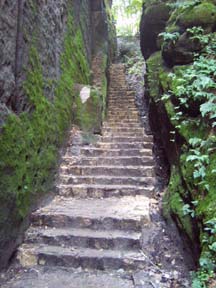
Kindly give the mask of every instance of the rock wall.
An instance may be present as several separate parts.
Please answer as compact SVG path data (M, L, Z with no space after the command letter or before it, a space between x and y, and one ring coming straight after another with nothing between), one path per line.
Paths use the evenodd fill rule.
M144 7L141 25L141 45L143 54L147 59L146 89L145 97L149 105L149 115L152 129L156 140L162 145L170 167L170 181L164 201L164 213L167 218L171 217L177 225L182 235L186 237L196 258L199 262L202 271L209 271L215 268L215 252L214 248L215 238L215 230L214 232L216 210L213 203L216 199L214 175L215 157L214 149L215 145L215 101L215 77L213 71L216 64L215 51L216 5L215 1L185 1L181 3L176 1L161 1L158 5L153 1L148 1Z
M111 1L69 0L52 1L8 0L1 0L0 6L0 129L0 268L4 267L22 237L22 232L26 225L29 212L35 204L37 199L43 196L50 189L57 160L57 151L65 136L65 132L71 120L85 130L92 131L99 130L106 107L106 93L107 77L106 70L115 50L114 37L115 33L110 12ZM83 86L92 84L92 75L91 66L92 60L99 52L103 60L101 74L104 80L96 87L92 87L90 97L84 104L78 94ZM97 114L97 121L93 120Z

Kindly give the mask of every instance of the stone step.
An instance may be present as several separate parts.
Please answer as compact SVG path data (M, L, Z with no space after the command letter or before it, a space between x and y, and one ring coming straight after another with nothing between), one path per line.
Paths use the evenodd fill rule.
M112 131L112 132L109 130L105 130L105 128L102 132L102 135L105 137L118 137L116 136L123 137L135 137L140 138L145 136L144 131L145 130L138 132L132 132L134 131L128 132Z
M121 118L129 119L127 118L138 119L139 117L139 116L138 112L134 112L132 113L129 111L125 113L121 112L123 113L121 113L114 111L111 113L110 111L107 115L107 117L115 117L119 116Z
M137 107L135 102L133 103L126 103L128 102L122 103L115 102L113 103L108 103L108 111L119 111L117 110L126 111L132 111L137 110Z
M126 110L122 111L121 109L121 111L118 109L114 109L113 107L113 110L111 110L106 114L110 116L111 115L117 116L118 115L123 117L124 116L139 116L139 112L134 109L134 110L129 108Z
M114 109L110 110L109 109L108 114L114 114L125 115L129 114L130 115L134 115L132 114L138 115L139 113L140 112L136 109L132 109L129 107L125 110L115 108L117 109Z
M67 185L65 184L85 184L114 185L135 185L133 186L141 185L142 187L149 188L155 185L155 178L153 177L138 177L118 176L109 176L105 175L95 176L84 176L64 175L60 175L60 178L61 184Z
M117 114L116 116L111 115L113 116L108 115L106 118L106 119L108 122L112 122L117 123L115 122L120 122L120 121L125 123L126 122L138 122L140 121L140 117L138 116L135 117L131 116L125 117L125 116L123 117L119 116L119 118Z
M32 225L37 226L43 226L59 228L63 228L68 227L73 228L86 228L96 230L120 230L141 232L142 227L149 227L150 223L150 213L149 209L150 205L150 198L145 196L127 196L119 198L93 199L83 199L65 198L58 196L50 203L34 212L31 216Z
M121 142L116 143L112 142L99 142L95 145L97 148L110 149L133 149L137 148L138 149L147 148L152 149L153 145L152 142L135 142L131 143Z
M137 110L137 105L136 107L135 101L134 103L130 104L132 103L108 103L108 111L115 111L119 110L124 111L130 111L130 110L132 111Z
M50 266L71 267L75 268L82 267L83 269L108 270L117 270L121 269L128 270L136 270L144 268L146 263L146 257L138 250L136 251L132 250L124 250L120 251L116 250L101 250L86 248L81 248L77 249L71 248L66 248L58 246L28 244L24 244L19 250L19 255L18 257L22 266L27 267L29 266L29 258L32 262L30 266L34 266L32 264L45 266L50 267Z
M137 232L116 230L97 230L99 231L88 229L78 229L74 228L70 229L64 228L50 228L44 229L44 227L31 227L26 234L26 238L25 242L29 244L37 243L44 244L66 247L77 247L97 249L135 249L141 249L141 233Z
M123 149L107 149L91 147L81 147L80 151L82 155L88 156L91 157L105 156L110 157L129 156L142 156L140 155L152 156L152 151L151 147L150 149L139 148L127 149L121 150ZM67 154L70 155L70 153Z
M128 103L134 103L135 99L135 97L123 96L125 95L119 96L117 93L115 98L114 96L110 98L108 98L108 103L121 103L119 102L125 103L123 102Z
M110 127L107 125L108 126L103 126L102 131L104 132L119 133L144 133L144 128L142 127L137 127L133 129L134 128L128 127Z
M113 166L109 165L105 166L89 166L77 165L65 166L61 165L60 169L60 173L78 175L98 175L117 176L121 176L142 177L152 177L154 174L154 166Z
M104 122L103 127L104 129L108 128L113 130L120 129L120 130L124 128L125 129L131 130L132 131L137 129L138 128L142 128L143 130L143 127L142 127L140 122L133 123L129 123L119 122L121 123L115 122L111 122L113 123L108 122Z
M106 142L111 143L113 142L118 143L129 143L146 142L151 142L151 144L153 144L152 142L153 140L151 136L147 135L143 135L142 137L128 137L116 136L110 137L106 136L101 137L101 142L108 143Z
M117 92L118 93L113 93L109 95L109 100L108 98L109 103L111 101L119 102L120 101L133 101L135 100L135 96L134 95L128 96L130 95L125 95L125 93L121 93Z
M8 284L2 286L1 288L102 288L117 288L121 287L128 288L134 288L134 284L132 279L128 277L127 272L118 273L118 271L85 271L80 268L76 269L68 267L54 267L40 266L36 265L33 269L24 269L24 271L19 271L19 277L17 277L12 280L10 280Z
M135 126L140 125L140 121L138 120L130 119L132 120L128 119L110 119L112 120L107 120L107 122L108 122L110 126L117 126L126 125L124 126L130 125L132 127L137 127Z
M103 198L116 197L129 196L144 195L150 197L153 195L154 188L153 186L149 187L146 188L141 186L127 185L122 185L124 184L119 185L91 184L82 184L76 185L72 184L62 185L64 184L59 184L57 188L58 188L58 194L67 197L88 198Z
M63 163L67 165L68 164L75 163L79 165L122 165L120 166L124 165L128 166L133 165L154 165L154 161L152 157L151 156L139 157L113 157L90 157L80 158L75 159L75 157L70 157L66 156L64 157L63 158Z

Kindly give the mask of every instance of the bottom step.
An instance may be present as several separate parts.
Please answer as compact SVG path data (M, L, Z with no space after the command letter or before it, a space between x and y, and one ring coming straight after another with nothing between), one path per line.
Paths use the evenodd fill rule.
M127 288L134 288L133 282L130 276L124 273L107 273L99 271L93 272L86 272L68 268L52 267L40 267L38 266L28 271L23 271L19 273L19 277L11 280L6 284L1 287L4 288L66 288L118 288L122 287Z
M116 270L120 269L129 270L134 270L143 269L146 264L146 259L143 255L140 250L130 251L126 250L121 251L117 250L101 250L85 248L68 248L56 246L43 245L33 245L23 244L19 249L18 258L20 262L23 267L30 267L38 265L45 266L52 266L71 267L76 268L81 267L85 269L110 270Z

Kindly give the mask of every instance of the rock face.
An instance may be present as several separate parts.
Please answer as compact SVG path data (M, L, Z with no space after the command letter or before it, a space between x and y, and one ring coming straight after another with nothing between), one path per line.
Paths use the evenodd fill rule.
M140 25L140 29L142 33L140 34L141 48L144 58L146 59L153 53L159 50L160 48L158 41L158 35L162 32L163 32L167 21L169 18L169 14L170 10L168 6L164 3L159 3L159 4L153 1L153 4L148 4L144 5L142 17Z
M92 131L99 131L105 111L107 78L106 71L109 61L114 54L115 44L113 40L114 30L110 13L110 1L91 1L87 0L75 1L62 0L58 1L31 1L20 0L16 1L0 1L0 47L1 51L0 60L0 157L0 203L0 268L5 265L21 236L18 237L21 225L28 214L29 208L42 191L47 191L57 156L56 149L64 138L64 132L71 119L84 129ZM101 79L97 86L92 88L91 97L83 104L75 88L77 82L80 86L93 84L91 77L91 64L93 57L100 57L102 65L99 67ZM97 114L97 124L93 120Z
M205 232L205 228L215 213L215 208L210 204L215 198L214 193L215 185L212 180L210 168L215 164L215 156L198 143L192 144L193 140L199 139L200 143L212 143L212 134L216 131L212 127L211 112L210 108L208 116L202 110L202 104L205 108L209 100L204 97L193 97L195 92L202 96L209 90L201 84L201 75L205 74L209 81L215 84L215 79L209 71L215 64L215 45L215 13L216 5L214 1L199 1L192 3L187 2L183 4L177 3L176 8L171 10L163 26L158 27L158 19L149 16L151 11L155 9L154 1L150 1L148 9L144 9L140 33L143 56L148 58L147 63L146 86L145 98L149 105L149 112L151 127L157 140L162 146L170 167L170 182L165 201L164 213L167 217L171 215L182 233L190 244L196 259L201 255L208 258L210 263L214 263L215 254L202 240L206 234L207 243L211 243L212 239ZM201 176L197 171L197 162L187 157L198 151L204 155L208 154L208 165L201 166L206 172ZM157 34L160 29L164 29L164 41L159 49L156 45ZM154 35L154 47L151 41L143 41L150 36ZM208 185L204 188L199 181L201 179ZM151 28L147 31L147 21L151 21ZM209 58L213 59L212 67L209 62ZM164 1L163 5L169 4L170 1ZM215 91L210 95L214 99ZM203 70L204 62L207 68ZM190 208L186 213L185 207Z

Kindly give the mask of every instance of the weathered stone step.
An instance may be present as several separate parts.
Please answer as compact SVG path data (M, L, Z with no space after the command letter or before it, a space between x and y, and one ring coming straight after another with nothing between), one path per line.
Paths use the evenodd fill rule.
M102 141L100 142L108 143L106 142L110 143L112 142L123 143L129 143L146 142L151 142L153 144L152 142L153 140L151 136L147 135L144 135L140 137L125 137L119 136L111 137L105 136L107 137L103 136L100 140Z
M109 96L108 103L117 103L115 104L120 103L135 103L135 97L128 96L130 97L123 95L125 94L121 95L117 94L116 95L112 95L110 98ZM129 105L128 108L130 107Z
M83 229L51 228L44 229L44 227L31 227L27 232L25 242L30 244L36 243L40 243L59 246L68 247L79 247L97 249L141 249L141 233L129 231L113 230L101 230Z
M131 115L135 114L133 115L139 115L139 113L137 109L128 107L126 110L124 110L116 108L117 109L113 108L113 109L108 111L108 114L115 114L124 115L129 115L127 114Z
M79 165L64 166L62 165L60 169L61 172L66 174L81 175L97 175L118 176L122 176L141 177L145 177L143 176L152 177L154 174L154 167L152 166L113 166L109 165L105 166L82 166L84 165L77 166Z
M108 121L104 122L103 127L106 128L108 128L106 127L114 129L119 128L117 129L127 128L132 130L137 128L141 128L141 123L138 121L133 123L123 122L125 121L117 122L118 121L114 122L106 122Z
M151 148L147 149L142 148L122 149L113 149L107 148L107 149L92 147L82 147L81 150L81 154L87 156L91 157L106 156L110 157L127 156L139 156L141 155L152 156L152 150Z
M109 113L108 112L107 117L114 117L119 116L121 118L126 118L126 119L128 118L137 119L139 116L138 112L130 113L130 111L129 111L125 113L119 113L115 111L111 112L113 113Z
M7 284L2 286L1 288L102 288L117 288L121 287L128 288L134 288L134 284L132 280L127 278L127 273L120 273L113 271L95 271L84 271L80 269L76 269L67 267L50 267L36 266L32 269L24 269L24 271L19 271L19 276L14 279L10 280Z
M118 92L119 93L114 94L114 93L109 96L109 100L108 100L109 102L113 101L117 102L122 101L133 101L135 100L135 96L133 95L130 96L126 95L124 94L126 93L122 93L122 94Z
M120 142L116 143L112 142L99 142L95 145L97 148L112 149L133 149L137 148L138 149L147 148L151 149L153 145L152 142L135 142L135 141L132 143Z
M135 102L133 104L125 103L109 103L108 106L108 110L116 111L119 110L123 111L132 110L132 111L136 109L137 111L137 108Z
M67 227L74 228L86 228L96 230L126 230L141 232L142 227L150 225L150 210L149 212L150 201L149 197L143 196L126 196L121 198L91 199L78 199L57 197L48 205L39 209L31 215L32 224L36 226L42 226L61 228Z
M126 103L120 103L114 102L112 103L108 103L108 111L115 111L119 110L124 111L130 110L132 111L137 110L137 107L134 101L134 103L130 103L124 102Z
M135 137L139 138L144 137L145 133L144 135L144 130L140 132L132 132L134 131L128 132L123 132L125 131L121 132L115 131L112 132L108 130L109 131L104 130L103 131L102 135L105 137L115 137L119 136L120 137Z
M114 126L119 125L117 126L124 125L130 125L132 127L136 126L135 127L137 126L135 125L140 125L140 121L138 120L130 119L132 120L128 119L115 119L117 120L112 119L114 120L110 120L106 121L110 124L109 125L113 126L116 125Z
M139 116L139 112L134 109L133 111L133 109L129 109L125 111L120 110L122 111L118 110L120 109L116 109L112 108L114 109L107 113L109 114L106 115L112 116L112 115L116 116L118 115L123 117L128 116Z
M96 176L84 176L64 175L60 175L60 179L62 184L88 184L117 185L141 185L146 188L149 187L149 188L155 185L155 178L153 177L138 177L118 176L108 176L104 175Z
M126 196L145 195L149 197L151 197L153 193L154 189L154 187L153 186L149 187L146 188L141 186L127 185L122 185L124 184L119 185L91 184L81 184L77 185L71 184L64 185L60 184L58 187L58 193L63 196L67 197L88 198L102 198L117 197Z
M119 250L101 250L86 248L72 249L74 248L65 248L57 246L42 245L24 244L19 250L19 256L20 262L24 267L25 265L31 257L33 263L31 264L46 266L51 266L72 267L76 268L81 267L85 269L108 270L116 270L120 269L129 270L136 270L144 268L146 263L146 259L143 255L139 250L135 251L125 250L117 251Z
M63 157L64 163L64 164L68 164L75 163L81 165L124 165L128 166L133 165L154 165L154 161L152 157L150 156L140 157L136 156L138 157L96 157L92 157L78 158L76 162L76 159L73 157Z
M140 117L137 116L135 117L130 116L126 117L125 116L123 117L119 116L119 118L116 114L116 116L111 115L113 116L107 116L106 120L109 122L115 122L113 123L119 122L120 122L120 121L125 123L128 122L138 122L140 121Z
M144 133L144 128L142 127L138 127L133 129L130 127L110 127L107 125L108 126L103 126L102 131L104 132L119 133Z

